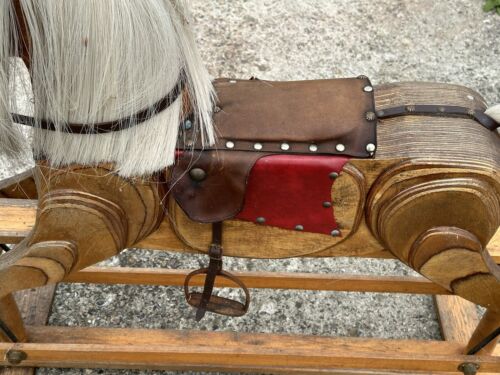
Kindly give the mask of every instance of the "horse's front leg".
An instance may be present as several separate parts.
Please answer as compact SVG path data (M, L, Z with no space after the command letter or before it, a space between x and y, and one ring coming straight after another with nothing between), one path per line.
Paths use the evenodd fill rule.
M40 164L35 171L39 201L36 224L29 236L13 249L0 258L0 333L0 339L13 341L13 335L18 340L22 340L24 335L17 310L12 298L12 293L19 290L60 282L69 274L108 258L133 245L145 237L157 227L163 216L158 182L154 180L130 180L119 177L104 166L93 168L74 166L62 169L52 169Z

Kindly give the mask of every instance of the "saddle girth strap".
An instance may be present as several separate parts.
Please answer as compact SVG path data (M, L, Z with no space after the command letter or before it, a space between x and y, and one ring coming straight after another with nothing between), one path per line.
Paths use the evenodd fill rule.
M499 128L500 124L494 119L481 110L477 110L459 106L441 105L403 105L401 106L393 107L381 109L376 111L376 115L378 119L386 119L401 116L429 116L452 117L471 118L487 129L493 131Z
M196 321L200 321L204 316L207 310L207 307L212 295L216 277L222 270L223 265L222 260L223 251L222 244L222 222L217 222L212 225L212 242L210 246L208 254L210 259L200 303L196 312Z

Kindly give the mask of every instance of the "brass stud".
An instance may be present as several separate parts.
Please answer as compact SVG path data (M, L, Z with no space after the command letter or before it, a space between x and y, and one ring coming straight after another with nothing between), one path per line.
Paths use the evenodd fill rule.
M24 351L18 350L9 350L5 355L7 360L9 364L13 365L17 365L21 363L23 361L27 359L27 355Z
M206 173L203 169L199 168L192 168L189 173L192 180L199 182L203 181L206 177L207 174Z
M340 143L336 145L336 150L339 152L344 152L346 148L345 145L344 145Z
M301 225L299 224L295 226L295 230L298 231L303 231L304 229L305 228Z
M317 152L318 150L318 149L317 145L313 144L312 143L309 147L309 151L312 152Z
M341 233L340 232L340 231L336 229L331 231L331 236L335 237L339 237Z
M370 153L371 153L375 152L376 148L376 146L372 143L370 143L366 145L366 151Z
M366 120L370 121L374 121L376 118L376 114L374 112L370 111L368 112L366 112L365 116Z
M232 149L233 149L235 145L234 142L230 141L227 141L225 145L227 147L225 148Z
M476 375L480 367L478 364L469 362L466 362L459 365L458 368L459 371L463 372L464 375Z
M339 174L336 172L332 172L329 174L329 178L333 180L339 177Z
M254 149L257 150L262 150L263 146L261 143L255 143L253 146Z
M364 87L363 90L365 92L369 92L367 93L373 92L373 87L369 85L368 85Z
M263 217L257 217L256 219L256 223L260 224L264 224L266 221L267 220Z
M186 120L184 123L184 129L186 130L190 130L192 127L192 122L190 120Z
M286 151L288 151L290 149L290 145L287 143L285 142L280 145L281 150Z
M322 204L324 208L330 208L332 207L332 203L328 201L324 201L326 202L322 202L324 203Z

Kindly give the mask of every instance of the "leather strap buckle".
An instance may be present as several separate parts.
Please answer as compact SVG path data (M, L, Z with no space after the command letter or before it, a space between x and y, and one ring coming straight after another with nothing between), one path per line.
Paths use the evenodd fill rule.
M222 222L213 224L213 242L209 250L209 254L210 259L208 267L199 269L192 272L187 275L184 283L184 291L186 299L189 304L197 309L196 316L196 320L199 321L204 317L207 311L223 315L236 317L244 315L248 310L250 302L250 294L248 289L242 281L230 273L223 270L223 264L222 260L223 250L221 245L222 233ZM245 295L245 301L242 302L212 294L216 279L218 276L230 281L235 285L242 289ZM196 275L206 275L202 293L189 291L190 280Z

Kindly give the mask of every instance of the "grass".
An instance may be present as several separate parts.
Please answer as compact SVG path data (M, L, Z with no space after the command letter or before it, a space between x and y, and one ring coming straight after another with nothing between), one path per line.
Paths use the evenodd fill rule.
M484 3L483 9L485 12L489 12L491 11L496 12L499 16L500 14L500 0L486 0L485 5Z

